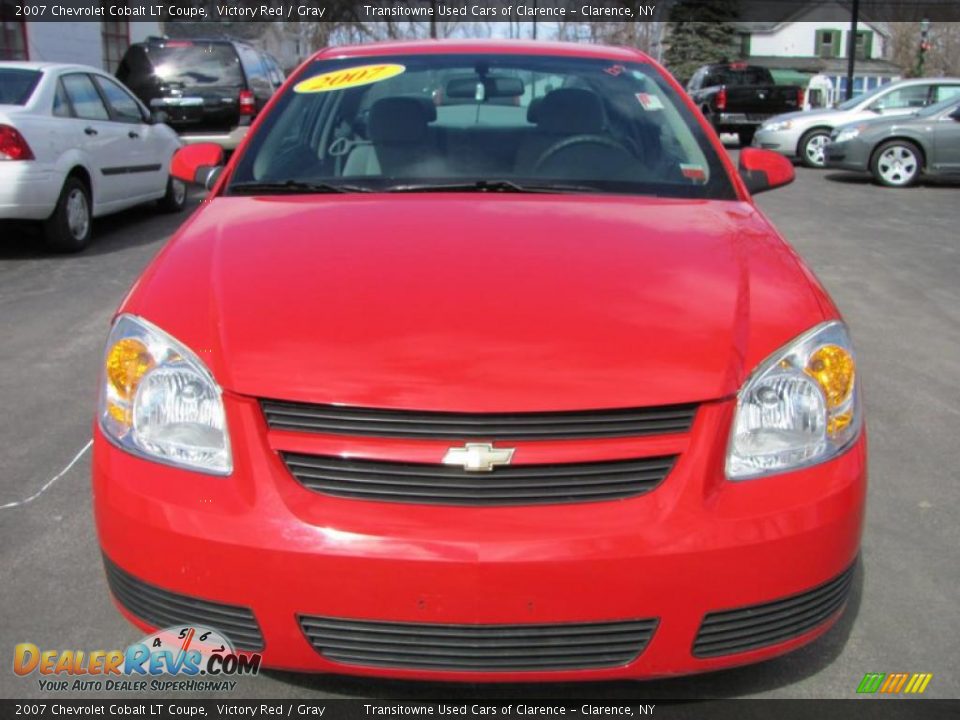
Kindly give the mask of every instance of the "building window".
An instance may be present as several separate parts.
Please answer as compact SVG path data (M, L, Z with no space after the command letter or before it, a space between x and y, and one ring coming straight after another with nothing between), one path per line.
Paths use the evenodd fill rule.
M101 23L103 55L103 66L105 70L111 73L115 72L124 54L129 46L129 23L125 21L105 21Z
M0 60L28 60L26 25L24 21L15 20L16 4L13 0L0 0Z
M857 31L856 35L855 58L861 60L871 59L872 54L872 47L873 33L870 31Z
M817 30L816 35L816 56L822 58L833 58L840 57L840 46L842 34L840 30Z

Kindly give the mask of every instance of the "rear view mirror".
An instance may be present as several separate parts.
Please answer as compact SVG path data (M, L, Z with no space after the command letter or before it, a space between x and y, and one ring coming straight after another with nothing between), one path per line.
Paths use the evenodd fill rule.
M520 97L524 92L524 84L519 78L500 76L489 76L481 78L477 77L455 78L448 82L445 89L445 96L449 98L462 99L475 99L479 100L493 98L507 98ZM478 98L478 86L482 86L481 93Z
M754 194L786 185L792 182L795 178L795 173L793 165L786 157L772 151L753 148L745 148L740 151L739 162L739 173L750 193Z
M174 154L171 165L171 176L188 183L200 185L210 189L221 171L224 163L224 152L220 146L212 143L199 143L182 147Z

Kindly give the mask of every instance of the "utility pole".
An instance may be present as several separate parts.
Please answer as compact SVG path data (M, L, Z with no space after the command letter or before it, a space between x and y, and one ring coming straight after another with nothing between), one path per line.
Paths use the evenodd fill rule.
M853 82L854 82L857 39L857 30L859 11L859 0L853 0L847 51L848 56L847 75L847 80L845 98L847 100L851 99L854 93Z
M533 0L533 8L534 14L532 24L532 39L535 40L537 39L537 17L536 13L538 0Z
M926 54L930 47L930 43L928 37L930 21L924 18L920 23L921 35L921 39L918 51L918 56L916 70L916 77L923 77L924 73L925 59Z

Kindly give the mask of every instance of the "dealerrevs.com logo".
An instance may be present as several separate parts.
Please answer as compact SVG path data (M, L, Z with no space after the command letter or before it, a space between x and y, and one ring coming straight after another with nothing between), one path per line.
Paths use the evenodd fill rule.
M261 654L237 652L226 634L209 627L197 626L174 626L150 635L123 650L71 650L42 649L26 641L15 646L13 668L15 674L26 677L37 673L39 688L44 691L229 691L235 688L237 681L231 678L244 675L256 675L260 670Z

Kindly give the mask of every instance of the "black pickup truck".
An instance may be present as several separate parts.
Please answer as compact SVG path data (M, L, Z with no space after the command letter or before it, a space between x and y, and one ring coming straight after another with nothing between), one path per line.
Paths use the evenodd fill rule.
M803 109L803 89L799 86L776 85L768 68L742 63L724 63L703 66L696 71L687 85L687 91L718 133L738 133L741 146L748 146L752 141L754 133L763 121L772 116Z

